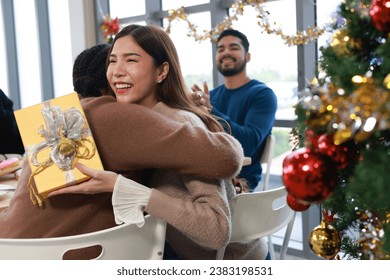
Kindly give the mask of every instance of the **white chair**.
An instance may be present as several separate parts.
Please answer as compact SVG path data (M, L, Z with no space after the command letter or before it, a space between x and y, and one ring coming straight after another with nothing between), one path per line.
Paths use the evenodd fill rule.
M269 188L269 182L271 170L271 166L274 153L274 149L276 140L274 136L272 135L268 135L265 146L263 154L260 160L260 164L264 165L265 163L265 170L263 170L262 187L262 191L268 190ZM272 240L272 236L270 234L268 237L268 243L271 259L275 259L275 252Z
M245 193L239 194L232 198L230 202L232 214L232 233L229 243L243 241L247 241L268 236L280 230L284 227L292 227L293 223L290 222L295 218L295 213L287 204L286 200L287 192L284 186L278 188L259 192ZM286 254L291 232L291 228L286 232L280 253L280 259L284 259ZM225 251L224 247L217 252L217 259L223 259Z
M271 171L271 167L272 161L274 154L275 145L276 141L275 136L271 135L269 135L266 140L266 143L262 157L260 160L260 164L266 165L264 170L263 168L262 188L263 192L265 190L269 190L270 188L269 183ZM268 243L271 259L275 259L275 253L274 246L272 241L272 237L270 234L268 237ZM294 216L287 228L285 235L291 236L292 227L295 220L295 214Z
M274 153L275 144L276 140L275 141L275 136L271 135L268 135L265 146L263 154L260 160L260 164L266 164L266 167L264 171L263 169L263 179L262 177L263 186L262 190L268 190L269 188L269 182L270 176L271 170L270 172L273 157Z
M19 259L26 260L31 260L35 259L42 260L54 260L63 259L64 254L69 251L99 245L103 248L97 259L108 260L149 260L147 259L160 260L163 258L166 228L166 222L149 215L145 217L145 222L144 226L140 228L135 225L122 225L91 233L64 237L21 239L12 239L4 238L0 239L0 259L7 260L15 260Z

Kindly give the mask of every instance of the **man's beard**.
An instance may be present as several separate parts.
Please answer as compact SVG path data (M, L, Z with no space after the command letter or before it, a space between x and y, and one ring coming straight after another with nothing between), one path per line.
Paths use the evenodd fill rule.
M243 70L245 69L247 61L245 60L240 64L239 64L235 67L228 69L222 69L221 64L219 64L217 65L217 69L223 76L228 77L233 76L239 73Z

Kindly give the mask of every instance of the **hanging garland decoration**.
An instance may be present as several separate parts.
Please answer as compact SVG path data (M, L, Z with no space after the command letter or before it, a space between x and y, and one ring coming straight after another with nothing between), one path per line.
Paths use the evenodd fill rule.
M325 28L320 28L316 26L310 27L303 31L296 32L296 35L288 35L283 32L281 28L276 27L276 23L271 24L268 17L269 13L265 8L265 4L266 0L236 0L231 6L231 16L226 17L221 23L216 25L214 28L208 31L204 29L203 34L198 34L197 26L189 21L184 6L175 10L168 10L169 15L166 19L168 20L168 25L165 31L169 34L171 31L172 22L175 20L181 20L187 22L189 30L187 36L195 38L195 41L203 41L209 39L215 43L220 33L227 29L231 29L233 22L238 20L238 17L244 15L244 7L248 5L254 7L258 14L257 15L258 20L257 23L267 34L271 34L279 36L283 39L288 46L299 45L306 44L318 38L325 32Z
M169 15L167 18L168 22L168 26L165 30L169 35L171 31L171 27L172 23L175 19L180 20L187 22L189 30L187 36L194 37L195 41L204 41L208 39L213 40L211 41L216 42L216 41L220 33L221 33L226 29L231 29L233 21L238 19L238 14L244 12L241 10L237 9L235 15L231 16L225 18L222 23L216 25L216 27L208 31L204 29L204 34L200 35L198 33L197 26L192 23L188 20L188 16L185 11L184 7L174 10L168 10ZM232 6L233 7L234 3Z

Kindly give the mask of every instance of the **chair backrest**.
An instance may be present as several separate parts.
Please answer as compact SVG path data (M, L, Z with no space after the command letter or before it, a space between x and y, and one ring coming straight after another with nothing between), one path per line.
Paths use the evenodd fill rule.
M251 240L269 235L278 231L287 225L293 216L294 212L286 203L286 198L287 192L284 186L274 189L260 192L246 193L240 194L232 198L231 202L232 212L232 233L230 242L234 242L242 240Z
M268 236L280 230L289 224L289 222L293 220L295 213L287 204L286 201L287 192L284 186L278 188L264 191L238 194L238 195L232 198L230 202L232 214L232 233L229 243L243 241L247 241ZM223 259L225 248L222 248L217 255L217 259Z
M271 135L268 135L267 137L265 146L263 154L260 160L260 164L266 164L266 168L263 172L264 175L262 179L263 185L262 191L267 190L269 189L269 185L270 173L271 165L274 153L275 141L275 136Z
M0 259L17 260L15 259L31 260L35 259L44 260L54 260L63 259L64 254L69 251L99 245L102 249L101 254L95 259L116 260L142 260L153 259L158 260L163 258L166 228L166 222L149 215L145 217L145 222L144 226L140 228L136 225L122 225L100 231L72 236L48 238L14 239L4 238L0 239Z

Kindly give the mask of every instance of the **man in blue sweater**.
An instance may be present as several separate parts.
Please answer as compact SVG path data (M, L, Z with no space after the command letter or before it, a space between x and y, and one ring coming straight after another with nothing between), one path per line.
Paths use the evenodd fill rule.
M204 84L205 100L210 99L212 115L213 114L226 120L230 127L232 135L242 144L245 156L251 158L251 165L243 167L238 177L246 179L251 190L255 189L261 179L262 169L260 162L259 162L263 152L267 137L271 132L274 123L277 106L277 98L274 92L265 84L254 79L249 78L246 72L246 63L250 61L249 44L247 37L239 31L229 29L221 33L217 41L217 47L216 62L218 70L224 77L224 84L221 85L208 92L207 84ZM193 85L192 90L200 90L199 86Z

